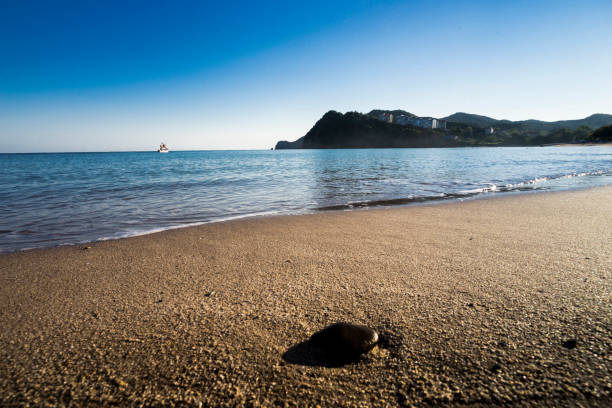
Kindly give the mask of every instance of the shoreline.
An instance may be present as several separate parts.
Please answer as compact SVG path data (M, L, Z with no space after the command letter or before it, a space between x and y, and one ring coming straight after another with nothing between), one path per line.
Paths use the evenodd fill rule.
M284 148L264 149L262 150L285 151L316 150L365 150L370 149L374 150L383 149L446 149L469 148L525 148L532 147L536 148L547 147L578 147L582 146L587 147L598 147L596 146L608 147L612 146L612 142L587 142L583 143L556 143L542 144L520 145L512 145L508 144L502 145L466 145L444 146L425 146L403 147L338 147L300 148Z
M253 218L263 218L285 216L299 216L319 214L327 212L365 211L412 207L414 206L451 204L466 201L489 199L501 199L515 195L559 193L595 189L608 186L579 186L557 190L550 190L538 191L537 189L525 190L516 189L487 191L440 197L433 196L429 197L419 197L403 199L393 199L376 201L364 203L353 203L334 205L317 208L305 208L296 212L284 213L280 211L262 211L240 215L222 217L218 219L165 227L154 228L150 230L133 233L125 233L128 235L113 237L103 237L93 240L86 240L73 243L66 243L53 246L41 246L10 250L4 252L0 251L0 257L9 254L66 247L75 247L109 241L120 240L150 235L178 229L195 228L211 224L230 222ZM389 205L385 202L394 202Z
M611 402L609 345L612 341L610 301L612 290L612 186L541 194L511 194L483 199L384 208L366 211L329 211L313 214L254 217L94 243L88 251L74 245L0 255L0 405L40 404L241 406L247 405L396 406L415 404L516 404L601 406ZM359 362L333 368L308 360L303 344L315 331L338 320L365 324L378 330L384 341Z

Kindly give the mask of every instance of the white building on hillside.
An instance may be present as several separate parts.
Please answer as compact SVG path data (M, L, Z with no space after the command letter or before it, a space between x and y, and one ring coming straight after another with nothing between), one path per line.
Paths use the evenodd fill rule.
M394 123L404 126L410 124L412 124L413 120L413 118L407 115L404 115L402 114L395 117L394 118Z
M410 125L423 128L436 129L446 129L446 121L429 117L419 117L406 115L402 114L394 116L392 113L386 112L382 112L375 117L380 120L385 122L398 124L403 126Z
M415 117L412 121L412 125L423 128L436 129L446 129L446 121L433 118L429 117Z
M446 129L446 121L444 120L438 119L434 119L434 123L435 121L433 128L442 129Z
M381 113L376 117L380 120L385 122L392 123L394 118L392 113L384 112L382 113Z

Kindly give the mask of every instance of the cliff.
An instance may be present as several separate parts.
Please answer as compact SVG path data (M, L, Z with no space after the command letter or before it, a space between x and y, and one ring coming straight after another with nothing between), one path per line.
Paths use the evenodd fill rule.
M329 111L320 119L306 135L294 142L281 141L277 143L276 149L282 149L301 148L305 149L360 148L386 148L409 147L433 147L453 144L451 138L443 131L419 128L411 126L402 126L381 121L370 116L355 112L348 112L344 114L334 111Z

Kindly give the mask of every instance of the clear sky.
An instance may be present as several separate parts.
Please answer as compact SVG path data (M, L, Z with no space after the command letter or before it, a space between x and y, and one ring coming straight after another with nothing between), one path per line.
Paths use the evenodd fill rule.
M594 113L612 113L612 0L550 1L367 1L363 0L255 1L208 2L204 1L58 0L0 0L0 152L153 150L163 140L173 149L235 149L270 148L279 140L294 140L304 135L327 110L366 112L374 108L404 109L418 115L441 117L460 111L514 120L529 119L553 120L581 118Z

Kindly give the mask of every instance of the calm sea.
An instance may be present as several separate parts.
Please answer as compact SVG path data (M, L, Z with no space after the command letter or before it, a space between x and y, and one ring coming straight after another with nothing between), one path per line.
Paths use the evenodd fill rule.
M153 152L38 154L0 154L2 180L0 191L0 252L78 243L137 235L172 228L264 214L292 214L326 210L406 204L448 199L466 199L483 195L508 194L518 191L542 191L561 190L612 184L612 147L579 147L319 150L278 151L173 151L168 154Z

